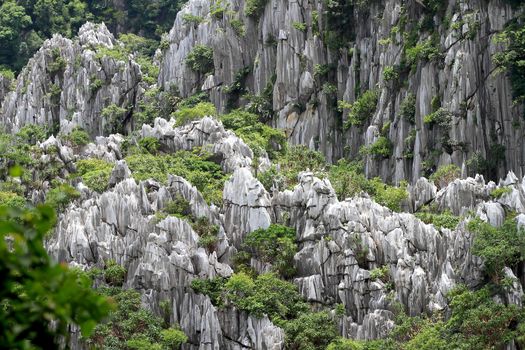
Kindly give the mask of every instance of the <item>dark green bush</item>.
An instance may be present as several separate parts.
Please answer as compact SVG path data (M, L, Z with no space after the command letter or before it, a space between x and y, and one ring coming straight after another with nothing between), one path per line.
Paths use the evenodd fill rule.
M209 160L209 155L204 152L200 154L197 148L194 152L184 151L180 151L174 154L161 154L157 155L145 154L134 154L130 155L125 158L133 177L137 181L141 181L149 179L153 179L162 183L166 183L168 174L182 176L196 187L203 195L208 202L218 204L222 203L222 191L226 177L219 165Z
M205 248L210 252L216 249L218 241L219 225L214 225L210 223L207 217L199 217L192 223L192 227L199 236L199 245Z
M187 217L191 216L192 211L191 206L189 201L185 199L181 194L176 195L174 200L167 202L165 206L162 210L165 213L169 215L174 215L180 217Z
M46 203L52 207L57 211L61 211L65 209L70 202L80 197L80 193L74 188L68 184L60 184L47 192L46 196Z
M484 260L486 272L490 276L497 282L502 276L504 266L515 266L524 259L522 252L525 251L525 230L517 228L516 221L512 218L508 218L500 228L495 227L478 219L471 220L468 225L468 229L475 234L474 243L472 249L472 253L483 258Z
M0 346L5 349L58 349L64 344L63 340L70 335L70 325L75 324L79 326L83 337L88 337L95 325L107 315L110 307L108 300L91 290L91 279L77 269L69 269L66 264L59 264L49 257L44 246L44 239L57 222L54 211L47 205L21 211L14 208L0 206L0 272L2 279L0 286L1 313L0 322ZM50 320L54 322L50 328Z
M195 72L204 75L213 72L214 67L213 56L213 49L205 45L197 44L193 48L188 54L185 61L189 68Z
M73 146L77 147L86 145L91 141L89 135L86 131L79 127L77 127L64 137L66 141L70 142L72 146Z
M221 120L225 128L233 130L254 152L257 156L262 149L267 153L270 159L275 159L286 151L286 137L283 131L272 128L259 121L258 115L240 110L234 110L228 114L221 116Z
M267 0L247 0L245 6L245 15L250 17L259 18L262 14L264 10L265 5L266 7Z
M434 213L423 211L415 214L417 218L427 224L432 224L438 228L442 227L452 230L456 228L460 221L460 217L453 215L450 211L446 211L442 213Z
M215 107L212 103L206 102L200 102L193 107L181 107L172 115L175 117L177 126L179 126L190 123L190 122L201 119L206 116L216 116L217 113Z
M366 149L366 153L376 157L383 158L387 158L391 156L393 151L393 147L392 143L388 138L384 136L379 136L376 141Z
M5 206L10 208L23 209L26 205L26 201L23 197L18 195L18 194L12 192L8 192L0 191L0 206Z
M16 133L16 137L19 142L27 143L33 145L37 143L37 142L41 142L45 140L48 136L48 132L45 127L40 126L36 124L28 124L23 127Z
M125 268L118 264L113 260L106 261L106 265L103 273L105 281L111 286L119 287L123 284L125 280L125 276L127 272Z
M295 319L284 324L284 328L286 333L286 340L287 348L292 349L319 350L324 350L338 335L334 321L327 312L320 312L314 313L310 312L301 314Z
M348 119L345 124L345 128L348 128L352 126L359 126L363 124L372 118L375 112L376 108L378 102L379 94L377 90L368 90L361 95L353 104L349 104L339 100L339 106L340 110L349 110Z
M415 106L416 100L416 96L409 92L402 102L400 106L400 113L401 117L410 123L415 125L415 116L416 110Z
M451 182L460 177L461 171L459 167L454 164L445 165L441 166L431 175L429 179L435 183L439 188L443 188L447 186Z
M88 187L93 190L100 193L104 192L108 187L109 183L109 179L114 165L103 160L94 158L90 158L88 159L83 159L76 162L76 166L78 175L82 178L83 183Z
M95 331L87 340L88 346L99 349L137 349L144 350L148 349L157 350L164 350L177 348L188 340L185 334L180 330L176 328L171 328L163 329L163 320L141 306L141 294L134 290L124 290L114 287L110 288L104 288L100 290L103 294L110 296L116 303L117 308L110 315L106 322L96 326Z
M141 139L140 139L138 143L140 148L146 152L147 152L154 155L158 152L160 145L160 143L158 139L154 137L145 137Z
M285 226L273 224L266 229L259 229L252 232L247 235L244 241L244 245L261 261L265 263L271 263L275 271L281 276L285 278L289 278L293 276L295 272L294 261L294 256L297 251L297 247L295 243L295 230Z

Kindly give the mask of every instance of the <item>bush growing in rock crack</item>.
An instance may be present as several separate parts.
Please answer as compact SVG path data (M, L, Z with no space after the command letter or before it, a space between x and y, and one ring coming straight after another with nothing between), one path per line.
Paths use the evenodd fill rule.
M275 271L281 276L285 278L291 278L295 273L294 260L294 256L297 251L297 246L295 243L296 234L294 229L282 225L272 224L266 229L259 229L252 232L247 235L243 243L246 251L252 254L258 259L264 263L270 263Z
M81 177L84 184L91 189L99 193L104 192L108 188L108 184L111 173L114 165L103 160L94 158L90 158L88 159L83 159L76 162L77 173Z

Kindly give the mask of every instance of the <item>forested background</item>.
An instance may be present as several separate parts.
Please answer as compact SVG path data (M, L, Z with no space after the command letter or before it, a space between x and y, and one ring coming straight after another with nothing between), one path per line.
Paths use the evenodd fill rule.
M49 38L57 32L71 39L76 35L80 26L87 21L104 22L115 35L123 33L133 33L158 42L162 34L170 30L177 12L185 1L158 0L150 1L131 0L117 1L106 0L90 1L74 0L70 1L58 0L11 0L1 2L0 13L0 65L2 69L18 72L41 46L45 39Z

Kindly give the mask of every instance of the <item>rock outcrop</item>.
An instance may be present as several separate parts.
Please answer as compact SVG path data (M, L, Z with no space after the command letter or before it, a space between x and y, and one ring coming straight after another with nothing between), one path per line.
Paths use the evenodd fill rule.
M142 76L140 66L130 56L122 60L117 56L106 54L121 45L107 29L104 24L93 24L88 22L80 28L77 39L71 40L57 34L45 41L42 47L29 62L16 79L15 88L5 96L0 113L0 122L9 132L15 132L27 124L38 124L47 127L55 132L69 132L76 127L84 128L92 137L131 129L133 109L144 88L141 84ZM102 114L103 109L111 105L123 108L123 112Z
M446 293L460 283L475 288L484 284L483 261L471 253L473 235L465 228L470 216L474 214L496 226L501 225L506 211L516 211L518 224L525 222L525 187L512 172L498 185L509 189L500 197L492 200L489 194L498 186L490 181L487 185L482 177L455 180L439 191L425 179L420 179L412 191L412 206L418 208L423 203L464 215L456 229L452 230L425 224L410 213L396 213L379 205L365 194L339 202L329 180L316 178L309 172L301 173L295 189L270 194L253 176L249 167L242 162L230 162L234 168L230 180L225 184L223 207L209 206L197 189L181 177L169 176L166 186L151 180L138 183L131 178L125 161L115 161L110 190L100 194L88 191L61 214L55 233L46 244L54 259L85 268L103 267L106 260L113 259L128 270L124 287L141 291L145 306L160 313L160 303L168 299L172 304L171 322L178 324L190 339L186 349L282 349L284 345L284 332L265 317L259 319L229 307L218 309L207 296L195 294L190 285L194 278L229 277L232 273L231 258L249 232L280 221L296 229L299 249L294 259L297 272L294 282L305 299L317 307L332 308L337 304L344 304L345 314L338 322L340 335L360 339L374 339L386 336L394 325L394 308L400 302L411 316L448 309ZM207 217L210 223L219 225L218 242L213 252L199 245L199 237L188 220L170 216L164 218L154 215L178 195L188 200L194 217ZM157 120L155 128L145 127L143 135L157 137L176 151L191 132L197 132L196 145L205 145L212 132L201 134L197 130L220 129L220 123L208 118L188 126L174 128L165 121ZM97 149L100 156L119 153L119 136L111 135L85 147L81 152ZM506 294L506 301L520 305L523 291L520 283L516 283ZM57 154L67 154L71 150L54 137L42 144L43 148L58 148ZM387 275L382 279L371 279L371 270L387 266ZM219 133L213 138L218 143L233 136L227 132ZM506 268L505 273L515 279L513 271ZM79 190L86 188L79 182ZM216 147L217 152L223 152L221 147ZM251 261L257 270L257 261Z

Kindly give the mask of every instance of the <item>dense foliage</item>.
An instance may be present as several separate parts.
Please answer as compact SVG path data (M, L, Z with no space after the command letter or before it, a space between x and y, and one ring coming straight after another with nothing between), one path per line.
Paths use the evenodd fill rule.
M497 283L503 276L503 268L506 266L514 267L525 258L523 254L525 251L525 230L518 228L514 218L509 217L499 229L478 219L473 220L469 223L468 227L470 231L475 233L474 243L472 249L473 254L477 255L484 258L485 268L488 275Z
M286 149L286 138L284 133L280 130L272 128L261 122L256 114L240 110L234 110L228 114L220 116L225 128L233 130L236 134L239 137L254 151L255 155L259 155L263 150L267 153L270 159L275 159L280 155L284 154Z
M1 307L0 320L0 347L6 349L57 348L62 336L69 337L68 325L73 323L79 325L83 334L88 336L97 323L107 315L110 305L105 297L100 296L91 289L91 279L79 271L70 269L64 264L57 264L51 261L43 245L43 238L55 223L55 214L51 208L44 206L33 209L18 210L17 208L0 206L0 272L2 279L0 286L0 303ZM54 322L54 326L50 328L50 322Z
M168 174L182 176L198 189L203 195L208 202L218 204L222 203L222 191L226 177L219 165L209 160L210 156L207 152L196 148L193 152L186 151L182 151L172 154L165 154L153 155L149 153L145 154L141 153L128 155L125 159L132 173L133 178L138 181L153 179L162 183L167 183Z
M262 262L271 264L276 273L285 278L292 277L295 272L294 263L293 259L297 249L295 242L295 230L285 226L272 224L266 229L259 229L252 232L247 235L243 243L247 252L255 257Z
M169 31L177 13L184 1L176 1L158 0L148 1L126 0L121 2L107 1L79 0L68 1L60 0L9 0L1 2L0 11L0 66L16 71L20 70L35 51L39 49L43 41L55 33L59 33L70 38L76 35L78 30L87 20L95 22L104 22L114 34L129 33L139 34L148 39L153 39L158 42L162 34Z
M107 287L99 290L101 293L110 297L115 301L117 308L104 323L97 325L94 332L88 340L88 344L98 349L111 350L115 349L138 350L168 350L177 349L188 340L187 336L180 330L176 328L170 328L166 325L161 317L156 316L150 311L142 307L140 293L133 290L126 290L116 287Z

